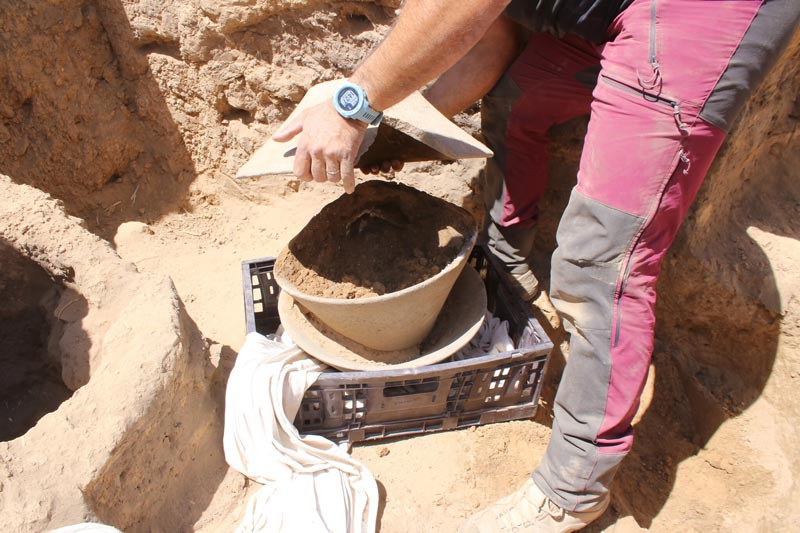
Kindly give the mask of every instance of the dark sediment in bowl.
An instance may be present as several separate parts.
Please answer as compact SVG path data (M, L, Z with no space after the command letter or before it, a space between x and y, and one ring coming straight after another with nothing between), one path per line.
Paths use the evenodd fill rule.
M324 207L289 244L279 257L276 266L276 276L310 296L344 299L362 298L392 293L414 286L444 271L473 239L476 231L474 220L468 212L448 202L401 184L373 180L360 184L352 195L344 195Z

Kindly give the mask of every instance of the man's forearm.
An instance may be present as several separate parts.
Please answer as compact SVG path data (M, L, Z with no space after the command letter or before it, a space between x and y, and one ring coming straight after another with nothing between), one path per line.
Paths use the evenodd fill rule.
M445 116L451 117L467 108L487 94L506 71L521 50L525 40L523 31L518 25L504 16L500 16L490 27L478 43L462 59L436 80L424 93L425 97Z
M492 23L502 12L509 0L407 0L394 28L383 42L354 72L351 79L365 88L371 104L375 109L383 110L398 102L450 68L478 42Z

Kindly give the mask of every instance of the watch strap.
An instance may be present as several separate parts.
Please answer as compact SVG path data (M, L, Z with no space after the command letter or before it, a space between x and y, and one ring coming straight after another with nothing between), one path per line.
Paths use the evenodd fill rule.
M377 125L381 121L383 113L373 109L369 105L365 105L362 109L357 118L362 121L372 125Z

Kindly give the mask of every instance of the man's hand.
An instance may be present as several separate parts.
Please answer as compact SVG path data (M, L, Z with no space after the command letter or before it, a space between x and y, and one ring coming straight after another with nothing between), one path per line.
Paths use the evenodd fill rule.
M395 104L447 70L472 49L502 12L510 0L441 0L433 3L423 0L406 0L397 22L383 43L371 53L350 77L351 81L361 86L365 91L373 108L382 111ZM280 129L272 138L282 143L300 134L294 168L295 175L306 181L343 181L346 192L352 192L355 186L354 163L367 126L341 117L328 101L309 109L296 120Z
M355 187L354 165L368 125L356 120L345 119L337 113L331 102L327 101L308 109L295 120L285 124L273 136L274 141L285 142L299 134L293 172L302 181L337 182L341 180L347 193L352 193Z

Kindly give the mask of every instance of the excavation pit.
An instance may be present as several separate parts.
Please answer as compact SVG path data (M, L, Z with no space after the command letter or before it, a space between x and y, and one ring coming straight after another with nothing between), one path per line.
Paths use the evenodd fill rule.
M215 406L206 344L178 298L174 285L166 278L144 274L118 256L107 242L91 234L74 218L67 216L61 203L31 187L16 184L0 174L0 220L7 222L0 230L0 302L0 427L1 529L5 531L44 531L92 519L129 531L158 529L184 532L196 521L227 468L217 444L221 440L221 416ZM198 506L176 516L171 506L179 494ZM186 451L177 456L162 447L166 441ZM37 505L27 505L33 494Z
M255 254L272 255L321 203L334 197L328 185L277 179L231 183L228 178L289 114L311 83L348 75L389 29L401 2L161 2L34 2L8 2L2 18L4 54L0 58L0 166L11 178L0 177L0 238L66 288L56 307L45 307L42 316L93 342L67 351L91 366L91 380L19 438L0 443L0 531L40 532L91 518L129 531L233 531L243 516L246 498L257 486L226 470L221 450L220 394L209 395L201 341L169 284L152 278L173 276L201 330L224 346L221 369L230 364L242 333L236 263ZM778 529L794 521L799 473L797 450L800 311L798 208L800 33L754 96L729 136L664 264L659 284L654 380L646 389L648 408L636 428L636 443L615 481L613 508L595 529L718 530ZM401 530L420 516L430 531L445 531L528 476L546 446L546 429L536 423L495 424L491 431L455 432L354 449L381 482L382 530ZM541 206L535 246L545 288L559 219L574 187L586 119L551 129L548 190ZM465 205L479 206L482 182L472 166L409 165L396 179ZM566 334L545 296L539 301L557 347L548 369L539 422L549 422ZM155 233L140 247L117 250L149 277L122 265L107 242L126 221L145 222ZM456 121L477 134L480 119L473 110ZM30 184L63 202L63 209L28 188L11 186L11 181ZM89 235L64 221L64 210L96 235ZM70 368L62 363L61 376L72 388ZM35 332L37 338L56 336L52 328Z
M50 342L51 334L57 319L55 314L58 298L64 289L62 284L52 279L43 268L11 247L6 243L0 240L0 264L4 265L0 273L0 290L4 295L4 304L0 312L0 422L0 441L8 441L23 435L38 422L41 417L56 410L66 400L74 393L62 380L60 354L57 347Z

